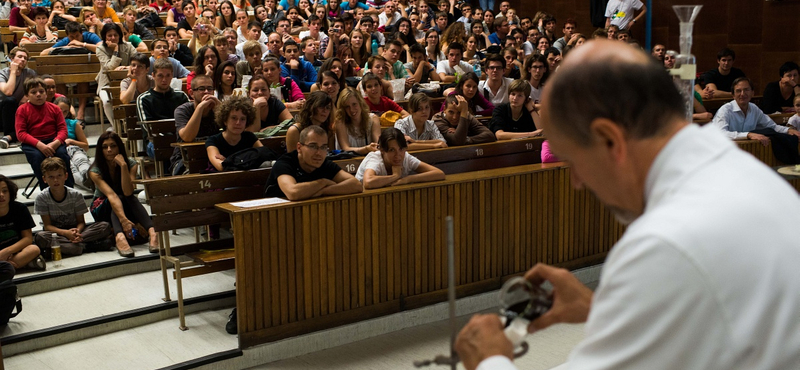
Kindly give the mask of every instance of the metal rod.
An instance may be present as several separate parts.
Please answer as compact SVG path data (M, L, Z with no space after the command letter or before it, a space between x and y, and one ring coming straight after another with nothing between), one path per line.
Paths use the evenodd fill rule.
M456 300L455 277L454 237L454 231L453 216L446 216L447 238L448 260L448 289L449 311L449 317L451 333L450 349L451 351L451 358L456 358L455 346L455 342L458 331L456 320ZM456 361L451 362L451 369L456 370Z

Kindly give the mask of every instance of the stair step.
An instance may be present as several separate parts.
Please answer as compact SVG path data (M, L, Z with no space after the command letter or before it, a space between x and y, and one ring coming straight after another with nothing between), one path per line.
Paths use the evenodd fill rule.
M1 344L4 356L37 350L130 328L170 318L173 329L178 332L176 284L170 277L171 302L163 302L164 295L161 271L151 271L133 275L125 276L39 294L21 296L24 310L2 330ZM184 284L184 296L188 304L193 297L198 305L191 310L234 306L234 272L230 270L195 277Z
M5 165L24 164L28 164L25 154L22 151L19 143L16 143L7 149L0 149L0 173L10 177L15 174L5 169ZM88 155L93 158L97 141L100 135L99 125L87 125L87 128L92 127L97 127L93 130L98 132L91 134L86 134L90 149ZM32 176L32 171L30 171L30 165L25 172L30 172Z

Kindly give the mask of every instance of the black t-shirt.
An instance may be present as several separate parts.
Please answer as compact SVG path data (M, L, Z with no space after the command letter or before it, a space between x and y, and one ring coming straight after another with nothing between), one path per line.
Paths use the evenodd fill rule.
M0 217L0 250L8 247L17 242L21 239L21 234L23 230L31 229L36 225L26 206L19 202L14 201L9 204L9 212L4 216Z
M284 104L274 96L270 96L268 100L268 112L266 117L261 120L261 130L267 127L276 125L280 123L278 120L279 116L286 108Z
M230 145L224 138L222 132L209 137L206 141L205 145L206 147L213 146L217 147L218 150L222 156L227 157L238 152L252 147L258 140L254 133L245 130L241 135L240 141L235 145Z
M267 184L265 192L265 197L277 197L286 198L285 194L280 188L278 184L278 177L282 175L289 175L293 177L297 183L309 182L325 178L332 180L342 170L337 164L327 158L320 167L310 173L306 173L301 167L299 163L298 152L293 150L293 152L285 154L278 159L273 166Z
M184 19L180 21L177 26L177 29L183 29L187 31L192 31L192 27L188 22L186 19Z
M764 91L760 108L766 114L770 114L782 111L782 107L792 107L795 96L794 89L788 99L784 99L780 89L779 81L768 83Z
M516 133L521 132L531 132L537 130L536 126L530 113L527 109L523 107L523 112L521 116L518 120L514 120L513 117L512 110L509 103L505 103L497 106L493 111L489 126L490 130L494 133L500 130Z
M746 77L743 71L737 68L732 68L729 74L725 76L722 75L717 68L707 71L703 76L704 82L706 85L710 83L715 84L718 90L727 92L731 92L732 86L734 80L740 77Z

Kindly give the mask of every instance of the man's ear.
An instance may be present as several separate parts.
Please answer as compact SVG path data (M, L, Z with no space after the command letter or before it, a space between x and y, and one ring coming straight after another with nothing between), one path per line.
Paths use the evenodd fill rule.
M626 130L609 119L603 118L597 118L592 121L590 125L590 131L594 145L599 145L603 147L614 162L618 162L627 157L627 134Z

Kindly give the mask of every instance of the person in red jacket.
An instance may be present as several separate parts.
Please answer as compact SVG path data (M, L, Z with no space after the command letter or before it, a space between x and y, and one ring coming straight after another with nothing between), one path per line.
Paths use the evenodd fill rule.
M27 79L24 84L24 88L28 101L17 109L15 126L18 140L22 143L21 148L33 170L35 176L39 182L40 190L47 186L42 179L41 164L45 158L56 156L62 159L66 163L70 163L70 158L66 150L67 129L64 117L59 107L46 101L47 95L44 81L39 77ZM74 187L74 181L71 172L65 184L70 187Z

